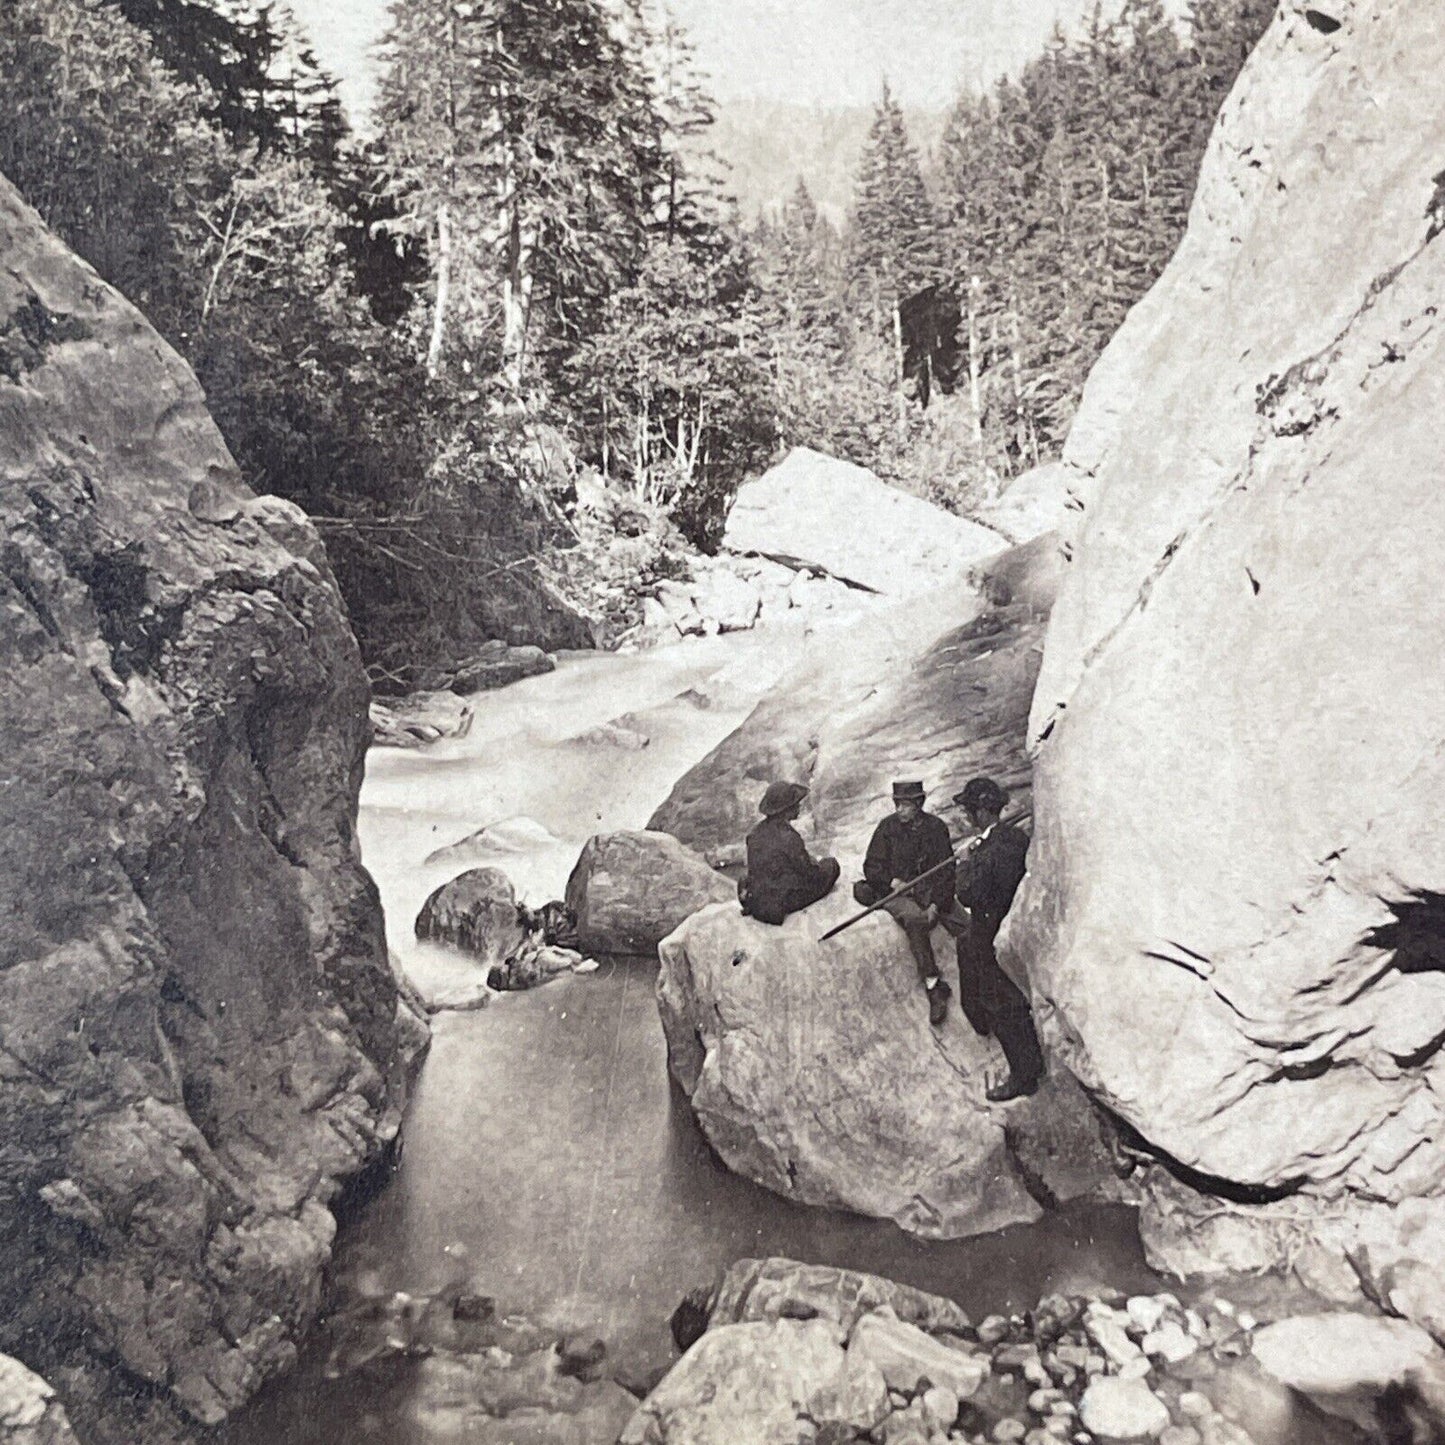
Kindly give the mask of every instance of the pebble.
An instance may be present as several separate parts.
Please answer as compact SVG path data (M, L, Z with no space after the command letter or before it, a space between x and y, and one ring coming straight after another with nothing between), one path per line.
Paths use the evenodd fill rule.
M1110 1441L1130 1441L1157 1437L1171 1422L1169 1407L1140 1379L1115 1378L1096 1379L1086 1390L1080 1404L1081 1421L1085 1428L1100 1439Z
M1028 1429L1022 1421L1009 1417L997 1421L991 1435L992 1440L1002 1445L1006 1442L1013 1442L1022 1441L1028 1433Z
M1023 1378L1028 1382L1040 1387L1050 1387L1052 1383L1052 1378L1039 1359L1026 1360L1023 1367Z
M1166 1305L1153 1296L1135 1296L1128 1300L1126 1308L1131 1321L1146 1334L1158 1328L1166 1312Z
M1209 1302L1209 1306L1219 1313L1231 1318L1235 1317L1236 1311L1235 1306L1225 1298L1216 1298Z
M990 1346L1001 1343L1009 1337L1010 1329L1008 1320L1000 1315L991 1315L984 1318L977 1326L978 1342Z
M1062 1365L1079 1370L1086 1368L1087 1362L1090 1357L1090 1351L1082 1345L1070 1344L1060 1344L1053 1350L1053 1355Z
M993 1355L993 1363L996 1369L1004 1371L1024 1371L1029 1364L1042 1365L1036 1345L1030 1344L1013 1344L1000 1349Z
M1105 1375L1107 1368L1107 1362L1103 1356L1091 1353L1087 1357L1084 1367L1085 1373L1091 1376Z
M956 1422L960 1407L959 1397L955 1392L943 1386L931 1386L922 1397L922 1404L925 1417L942 1430L948 1430Z
M1148 1359L1142 1355L1124 1362L1118 1369L1117 1376L1122 1379L1145 1379L1150 1373L1152 1368Z
M1208 1327L1203 1317L1196 1310L1189 1309L1184 1312L1186 1325L1192 1335L1199 1339L1205 1338L1208 1333Z
M1257 1328L1258 1322L1255 1316L1247 1312L1239 1312L1236 1316L1236 1322L1239 1328L1244 1331L1252 1331Z
M1028 1408L1033 1412L1040 1415L1048 1414L1052 1405L1066 1398L1061 1391L1051 1388L1040 1388L1033 1391L1028 1398Z
M1171 1425L1159 1436L1159 1445L1202 1445L1202 1437L1199 1431L1192 1426L1186 1425Z
M1138 1345L1128 1337L1123 1326L1117 1318L1098 1316L1086 1320L1086 1331L1107 1358L1117 1366L1121 1366L1127 1362L1140 1356L1141 1352Z
M1191 1419L1206 1419L1214 1413L1213 1405L1207 1396L1197 1391L1186 1391L1181 1396L1179 1402L1180 1413Z
M1189 1333L1176 1322L1169 1321L1143 1336L1141 1347L1146 1355L1161 1357L1171 1364L1179 1363L1196 1353L1198 1346Z

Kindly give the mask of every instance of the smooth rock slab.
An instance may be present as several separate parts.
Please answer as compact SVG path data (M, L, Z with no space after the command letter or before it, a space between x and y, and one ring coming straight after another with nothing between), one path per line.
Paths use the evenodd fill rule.
M708 905L731 899L736 909L736 886L670 835L645 831L620 831L595 836L587 842L568 880L564 901L576 913L578 944L584 954L650 954L662 940L694 912Z
M987 1355L967 1353L942 1343L914 1325L904 1322L885 1307L865 1315L853 1328L848 1345L849 1356L876 1364L889 1388L910 1395L918 1391L923 1381L948 1390L959 1399L971 1398L991 1372Z
M1080 1417L1084 1426L1102 1440L1126 1442L1150 1440L1159 1437L1171 1422L1169 1409L1141 1378L1101 1377L1089 1385L1080 1401Z
M778 1321L726 1325L708 1331L683 1357L641 1405L621 1434L619 1445L793 1445L831 1423L865 1434L889 1414L888 1390L876 1365L844 1352L842 1331L827 1321Z
M952 1301L873 1274L775 1257L762 1260L742 1259L726 1269L709 1312L709 1327L748 1320L818 1317L828 1319L848 1331L865 1315L886 1305L899 1319L925 1330L961 1332L970 1325L966 1312Z

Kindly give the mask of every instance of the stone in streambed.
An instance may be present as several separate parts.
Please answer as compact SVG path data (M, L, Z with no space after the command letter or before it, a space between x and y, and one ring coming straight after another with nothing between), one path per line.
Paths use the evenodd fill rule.
M513 886L505 873L496 868L484 867L467 871L435 890L427 899L417 917L414 930L418 939L448 943L467 952L484 964L502 965L517 951L525 936Z
M828 1321L777 1321L725 1325L708 1331L694 1344L635 1412L621 1434L622 1445L797 1445L800 1417L808 1417L818 1431L839 1426L861 1435L879 1425L890 1413L889 1393L877 1365L844 1352L842 1331Z
M921 1387L921 1381L947 1388L961 1401L973 1395L990 1372L987 1356L972 1354L942 1343L913 1325L900 1321L887 1306L863 1316L854 1327L848 1343L849 1355L876 1364L889 1388L911 1395Z
M586 844L567 882L565 900L576 916L578 945L585 954L649 954L694 911L730 899L736 912L736 885L669 835L645 831L620 831L593 836Z
M1084 1427L1102 1440L1122 1442L1146 1441L1157 1438L1172 1423L1168 1406L1139 1378L1103 1377L1090 1384L1080 1402L1080 1418Z
M785 1318L825 1318L850 1331L862 1316L887 1305L900 1320L930 1332L964 1333L969 1327L968 1315L952 1301L876 1275L829 1266L807 1264L775 1256L764 1260L740 1259L726 1270L699 1328L743 1321Z

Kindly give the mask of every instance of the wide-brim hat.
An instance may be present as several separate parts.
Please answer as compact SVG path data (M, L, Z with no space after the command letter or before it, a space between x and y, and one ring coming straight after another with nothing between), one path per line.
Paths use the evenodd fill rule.
M1008 802L1009 793L993 779L979 776L969 781L961 791L953 796L952 803L965 809L979 808L1000 813Z
M895 802L904 801L914 801L921 802L925 800L926 794L923 782L914 780L892 782L892 797Z
M774 781L768 785L759 806L760 812L769 818L788 811L801 802L808 794L808 789L801 784L785 781Z

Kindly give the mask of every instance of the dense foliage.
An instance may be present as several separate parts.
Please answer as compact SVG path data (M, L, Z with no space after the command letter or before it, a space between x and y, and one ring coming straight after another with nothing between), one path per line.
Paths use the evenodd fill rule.
M352 137L335 91L285 7L267 0L0 0L0 167L70 245L137 303L196 369L229 445L252 483L302 502L322 526L367 654L379 677L494 636L579 644L587 635L553 587L611 628L625 620L627 591L679 563L677 529L709 545L739 482L790 443L841 453L950 506L963 506L1059 447L1091 361L1178 242L1212 115L1271 9L1263 0L1195 0L1182 32L1153 0L1132 0L984 96L960 99L937 157L919 157L896 102L885 91L859 167L855 208L841 228L818 214L803 183L779 215L745 233L706 146L712 112L686 39L653 0L394 0L373 140Z

